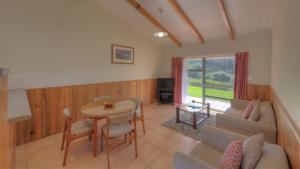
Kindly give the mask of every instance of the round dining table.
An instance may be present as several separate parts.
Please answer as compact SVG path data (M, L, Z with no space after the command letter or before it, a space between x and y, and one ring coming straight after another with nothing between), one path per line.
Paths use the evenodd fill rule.
M94 156L97 156L97 148L98 120L106 118L107 116L120 114L129 112L134 110L136 106L134 102L130 100L122 100L124 101L119 101L115 102L113 107L111 108L105 108L103 102L104 101L96 101L92 103L90 103L81 107L81 112L83 115L88 117L92 119L93 121L93 152Z

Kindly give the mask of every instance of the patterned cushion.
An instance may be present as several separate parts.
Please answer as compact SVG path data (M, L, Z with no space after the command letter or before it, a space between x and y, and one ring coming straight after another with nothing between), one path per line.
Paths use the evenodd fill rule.
M258 100L259 101L255 101L253 110L252 111L248 119L248 120L257 121L259 120L261 114L260 111L260 101Z
M221 159L221 168L224 169L239 169L240 167L243 155L243 141L241 140L234 140L236 141L232 141L227 147Z
M254 100L250 102L246 108L242 116L244 119L248 119L250 115L253 110L255 101Z

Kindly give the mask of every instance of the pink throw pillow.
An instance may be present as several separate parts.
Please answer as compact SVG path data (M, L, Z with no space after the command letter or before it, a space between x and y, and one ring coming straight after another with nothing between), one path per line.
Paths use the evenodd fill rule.
M232 141L227 147L222 157L221 162L221 168L224 169L239 169L242 161L243 153L243 141L241 140L234 140L236 141Z
M245 119L248 119L250 115L254 108L255 101L251 101L248 105L243 113L242 117Z

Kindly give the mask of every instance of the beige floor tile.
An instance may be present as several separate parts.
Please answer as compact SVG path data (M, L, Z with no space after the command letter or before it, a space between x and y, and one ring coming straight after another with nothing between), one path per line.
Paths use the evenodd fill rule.
M162 150L155 146L149 143L145 144L141 147L139 149L138 159L140 159L144 164L149 165L155 161L155 160L159 158L159 157L162 153Z
M138 143L138 157L135 159L135 153L134 144L124 144L114 149L111 153L111 163L112 169L169 169L173 168L172 161L173 155L177 152L189 153L199 141L195 140L163 126L161 124L170 118L175 117L175 106L169 105L150 105L145 107L145 111L146 135L143 134L140 121L137 122ZM37 169L41 168L46 169L62 168L63 153L60 149L62 133L58 133L58 134L33 142L17 147L16 152L16 157L17 169ZM107 169L107 157L106 150L100 153L100 138L98 144L98 156L93 158L92 148L92 144L87 138L83 138L70 144L69 155L67 165L65 168L70 169Z
M68 167L66 168L71 169L107 169L107 163L106 159L105 159L103 154L100 154L96 157L91 157L91 156L78 160L74 161L66 166Z
M181 137L180 140L179 138L177 142L183 144L187 146L192 146L192 147L201 142L199 141L189 137L183 136L185 137Z
M42 144L39 145L39 148L35 147L26 153L27 155L27 163L29 168L46 161L56 157L59 156L63 155L62 154L59 149L55 142L51 142L53 143L46 144L42 146Z
M27 158L25 154L24 156L20 156L16 157L15 169L27 169L27 165L28 167L27 162Z
M166 152L171 155L173 155L177 152L179 152L186 153L186 154L190 153L190 151L195 147L191 145L189 146L179 143L175 143L175 144L169 147Z
M159 159L158 159L154 162L153 163L150 167L153 169L171 169L175 168L173 166L173 162L172 158L173 159L171 155L166 153L162 155L161 155Z
M154 139L149 140L150 143L156 146L162 150L166 150L167 149L173 144L174 144L176 140L174 140L162 135L158 135L153 138Z
M56 143L53 137L54 136L48 136L50 137L46 137L29 143L27 143L27 151L28 153L35 152L35 151L40 149L41 148L45 147L49 145L55 144L56 146Z
M44 168L51 169L63 169L64 167L62 165L63 157L61 156L57 156L49 160L46 160L28 169L46 169Z
M60 148L62 141L62 133L57 133L59 134L56 134L52 136L55 142L59 147Z
M68 163L72 163L74 161L82 159L91 156L89 157L93 156L93 152L92 143L88 142L87 138L82 140L77 140L71 143L69 147L68 159Z
M179 133L171 129L165 127L161 125L162 126L157 127L155 130L160 134L169 138L173 140L177 140L182 137L182 134Z
M27 146L26 144L22 144L24 145L17 146L16 149L16 158L26 156Z
M140 160L136 158L137 159L132 160L128 165L124 165L115 167L112 169L145 169L146 167L146 165L140 161Z

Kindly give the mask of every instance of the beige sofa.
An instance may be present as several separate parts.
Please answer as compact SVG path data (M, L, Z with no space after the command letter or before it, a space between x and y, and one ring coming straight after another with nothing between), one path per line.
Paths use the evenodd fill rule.
M174 156L174 165L176 169L216 169L220 168L220 161L224 151L229 143L236 139L245 139L246 137L230 131L208 126L204 126L202 132L202 139L200 143L192 150L190 154L176 153ZM260 158L255 167L255 169L288 169L289 167L288 163L287 158L284 151L280 146L273 144L265 143L262 154Z
M232 100L231 103L231 107L222 114L217 114L216 117L216 127L232 131L239 133L243 135L250 136L259 133L263 133L264 135L265 141L272 143L276 143L277 130L276 126L275 115L270 102L261 102L260 107L260 118L256 121L249 120L242 118L242 115L249 102L248 101L236 100Z

